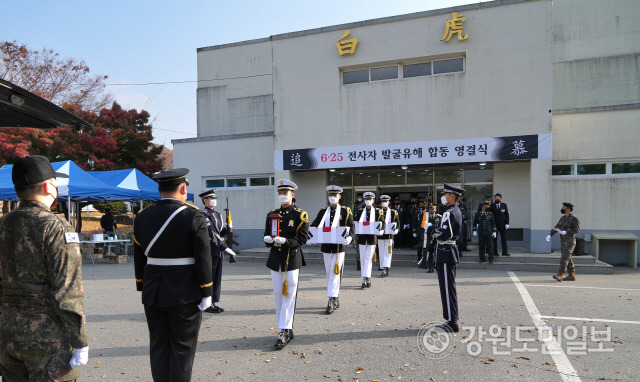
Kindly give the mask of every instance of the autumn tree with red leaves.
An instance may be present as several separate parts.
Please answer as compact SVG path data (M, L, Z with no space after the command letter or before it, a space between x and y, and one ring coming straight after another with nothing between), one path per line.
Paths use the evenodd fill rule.
M46 131L32 128L0 128L0 164L13 163L23 156L34 154L47 156L52 161L72 160L85 170L109 170L135 168L148 175L152 175L162 169L162 152L165 146L152 144L152 126L149 122L150 114L146 111L126 110L114 101L110 109L102 109L98 114L82 110L76 105L63 105L64 108L93 125L92 127L83 127L81 131L69 126Z

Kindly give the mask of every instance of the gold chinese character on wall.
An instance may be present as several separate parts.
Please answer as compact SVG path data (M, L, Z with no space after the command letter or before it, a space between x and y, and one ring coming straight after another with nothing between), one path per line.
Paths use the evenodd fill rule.
M340 55L349 54L355 54L356 47L359 41L356 37L344 40L344 39L350 35L350 31L346 30L341 38L336 43L337 48Z
M445 32L443 36L440 41L448 42L454 34L457 34L458 40L465 40L469 38L469 34L463 34L463 23L467 19L461 14L463 13L452 12L452 19L446 20L446 25Z

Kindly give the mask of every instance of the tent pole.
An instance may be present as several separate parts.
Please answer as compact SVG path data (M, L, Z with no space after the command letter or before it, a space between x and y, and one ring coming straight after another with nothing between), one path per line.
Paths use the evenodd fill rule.
M68 195L67 202L68 209L67 207L68 213L68 219L70 224L72 224L72 215L71 213L72 209L71 204L71 200L70 195Z

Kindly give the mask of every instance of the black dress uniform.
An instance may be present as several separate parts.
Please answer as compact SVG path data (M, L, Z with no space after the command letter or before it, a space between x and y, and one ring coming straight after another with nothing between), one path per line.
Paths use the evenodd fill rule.
M210 241L212 264L213 292L212 299L213 305L220 301L222 275L223 253L227 248L227 245L223 238L227 235L228 227L225 223L220 213L209 207L205 207L203 211L205 217ZM224 311L221 307L213 306L206 311L209 312L218 313Z
M326 313L331 315L335 309L339 308L339 297L341 278L343 271L347 245L341 244L321 243L321 250L323 254L327 280L327 293L328 301ZM330 205L329 207L322 208L310 226L321 229L320 224L331 227L336 217L336 211L339 206L340 210L337 222L337 226L349 228L349 232L348 237L353 238L355 228L353 221L353 215L350 208L338 205L334 207ZM334 185L326 187L330 196L342 193L342 188ZM327 218L323 221L326 213Z
M372 262L377 242L377 235L357 234L356 239L359 249L361 268L362 288L366 288L371 286L370 277L371 279ZM380 224L384 230L384 222L379 222L380 210L372 206L366 206L356 211L354 218L354 222L359 221L363 214L365 214L362 222L371 222L371 224ZM373 199L373 193L368 192L364 194L365 199ZM373 219L371 219L371 212L373 209Z
M429 268L427 273L433 273L435 266L435 247L429 249L430 240L435 229L439 227L442 219L442 215L435 213L433 215L429 214L428 216L428 220L431 225L427 228L426 235L428 241L426 244L428 248L425 248L426 254L426 263L425 268Z
M306 265L302 253L302 247L309 238L309 224L308 213L293 204L289 204L286 208L282 206L269 212L266 218L264 236L265 234L265 244L271 249L266 265L271 271L272 281L276 307L277 326L281 331L277 341L274 347L281 349L294 338L293 326L300 268ZM280 179L276 182L278 191L297 191L297 185L289 180ZM279 231L276 237L272 237L272 225L271 214L279 214ZM284 239L283 243L279 244L275 241L279 238Z
M202 314L197 304L204 298L212 295L211 257L208 233L204 214L195 207L186 205L176 199L169 198L159 200L156 204L145 209L139 213L134 222L134 260L137 291L142 291L142 297L149 330L151 371L154 381L190 381ZM185 181L186 169L176 169L162 172L153 179L159 181ZM188 206L176 214L151 246L151 242L170 216L184 206Z
M456 241L460 234L462 222L462 215L456 203L447 206L442 218L440 227L435 229L433 234L437 240L435 252L436 254L436 268L438 275L443 312L443 316L446 322L442 327L446 330L458 331L458 307L456 285L455 281L457 265L459 261L459 252ZM443 192L459 195L463 194L464 190L459 187L449 185L445 183Z
M506 235L507 227L509 224L509 213L508 208L506 203L499 201L501 202L495 202L490 205L490 212L492 212L496 225L497 232L500 236L502 252L502 256L509 256L507 245ZM493 240L493 245L494 255L498 257L497 240L496 236ZM501 196L500 194L496 194L496 196Z
M489 263L493 263L494 257L494 252L492 236L496 231L496 227L492 212L488 211L484 212L477 213L473 225L473 230L478 235L479 253L480 262L486 262L485 252L489 255Z

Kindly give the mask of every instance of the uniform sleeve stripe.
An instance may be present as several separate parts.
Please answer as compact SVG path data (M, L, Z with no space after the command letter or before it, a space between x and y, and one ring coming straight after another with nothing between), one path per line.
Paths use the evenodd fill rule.
M200 285L200 288L206 288L212 286L213 286L213 282L211 282L209 283Z

